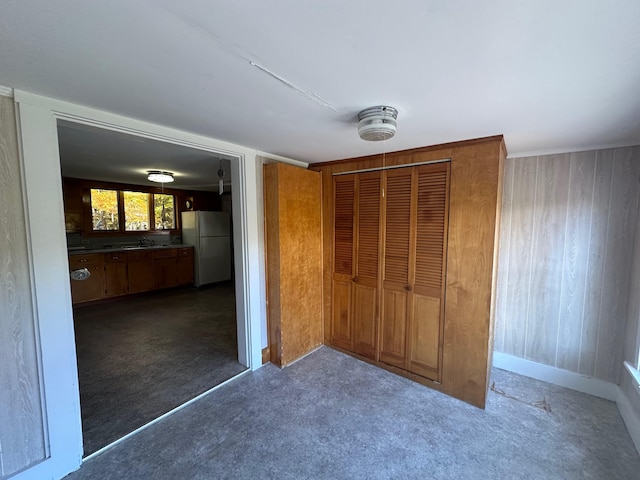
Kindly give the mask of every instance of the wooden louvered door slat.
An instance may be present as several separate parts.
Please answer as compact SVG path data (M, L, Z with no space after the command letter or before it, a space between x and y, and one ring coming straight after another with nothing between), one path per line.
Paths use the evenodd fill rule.
M354 220L355 184L356 175L335 176L333 181L334 195L334 230L332 288L331 342L335 347L351 350L353 343L353 329L351 312L352 308L352 282L354 265L353 261L354 255Z
M409 268L411 224L412 167L385 171L384 178L384 244L381 319L379 361L406 369L407 304L409 289Z
M407 360L407 370L436 381L440 381L444 318L444 279L445 271L448 221L449 163L443 163L416 167L417 178L414 182L413 200L416 204L415 215L411 222L415 229L415 246L412 246L413 277L408 309L409 319L408 325Z
M377 312L378 278L380 226L380 172L358 174L356 182L356 232L355 236L356 268L355 276L353 280L353 309L352 313L353 333L353 352L375 360L377 340Z

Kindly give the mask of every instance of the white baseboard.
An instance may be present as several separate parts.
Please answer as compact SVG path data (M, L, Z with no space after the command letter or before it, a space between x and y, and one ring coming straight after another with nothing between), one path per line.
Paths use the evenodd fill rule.
M493 366L502 369L550 383L609 400L614 401L618 400L618 387L616 384L554 367L549 366L500 352L495 351L493 354Z
M622 389L618 387L618 397L616 401L618 409L621 415L629 433L638 452L640 453L640 418L636 413Z
M493 366L502 369L550 383L616 402L619 411L636 448L640 454L640 418L621 388L616 384L549 366L496 351L493 355Z

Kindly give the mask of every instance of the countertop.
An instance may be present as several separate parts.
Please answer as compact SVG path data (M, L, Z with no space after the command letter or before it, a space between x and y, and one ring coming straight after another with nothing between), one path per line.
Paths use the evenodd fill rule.
M68 255L77 255L99 253L121 252L147 250L154 250L176 248L180 248L193 247L193 245L183 244L169 244L167 245L141 246L120 246L105 248L93 248L95 249L84 247L72 247L68 248Z

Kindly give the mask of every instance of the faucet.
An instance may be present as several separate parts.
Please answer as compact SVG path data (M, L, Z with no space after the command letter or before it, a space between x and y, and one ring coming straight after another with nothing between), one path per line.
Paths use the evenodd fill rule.
M145 246L147 241L146 237L145 236L141 236L139 240L139 245L141 246Z

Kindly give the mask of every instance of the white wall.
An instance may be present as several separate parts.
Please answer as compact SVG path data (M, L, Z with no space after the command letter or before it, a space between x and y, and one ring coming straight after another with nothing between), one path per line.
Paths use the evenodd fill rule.
M19 115L19 140L21 144L27 215L18 218L18 224L31 240L29 253L33 269L24 265L16 267L21 275L29 277L35 291L36 307L39 322L33 336L40 338L41 377L28 379L36 389L41 381L44 385L44 401L47 413L44 435L49 439L49 458L11 477L16 480L59 478L81 465L82 441L72 312L69 283L56 122L60 118L196 148L221 152L238 158L232 164L235 250L239 361L255 369L261 367L261 348L266 345L266 324L263 249L263 214L261 168L262 160L257 159L258 153L265 158L270 156L251 149L65 102L17 91L15 97ZM8 417L19 417L21 413L16 405L11 405L2 413ZM16 356L3 366L3 371L22 368ZM26 332L31 321L26 314L17 319ZM12 442L20 439L11 437L8 441L2 438L2 450L7 452ZM34 426L31 436L37 439L38 433ZM6 213L2 213L1 222L5 222ZM27 457L21 466L30 463ZM25 451L23 441L19 451Z

